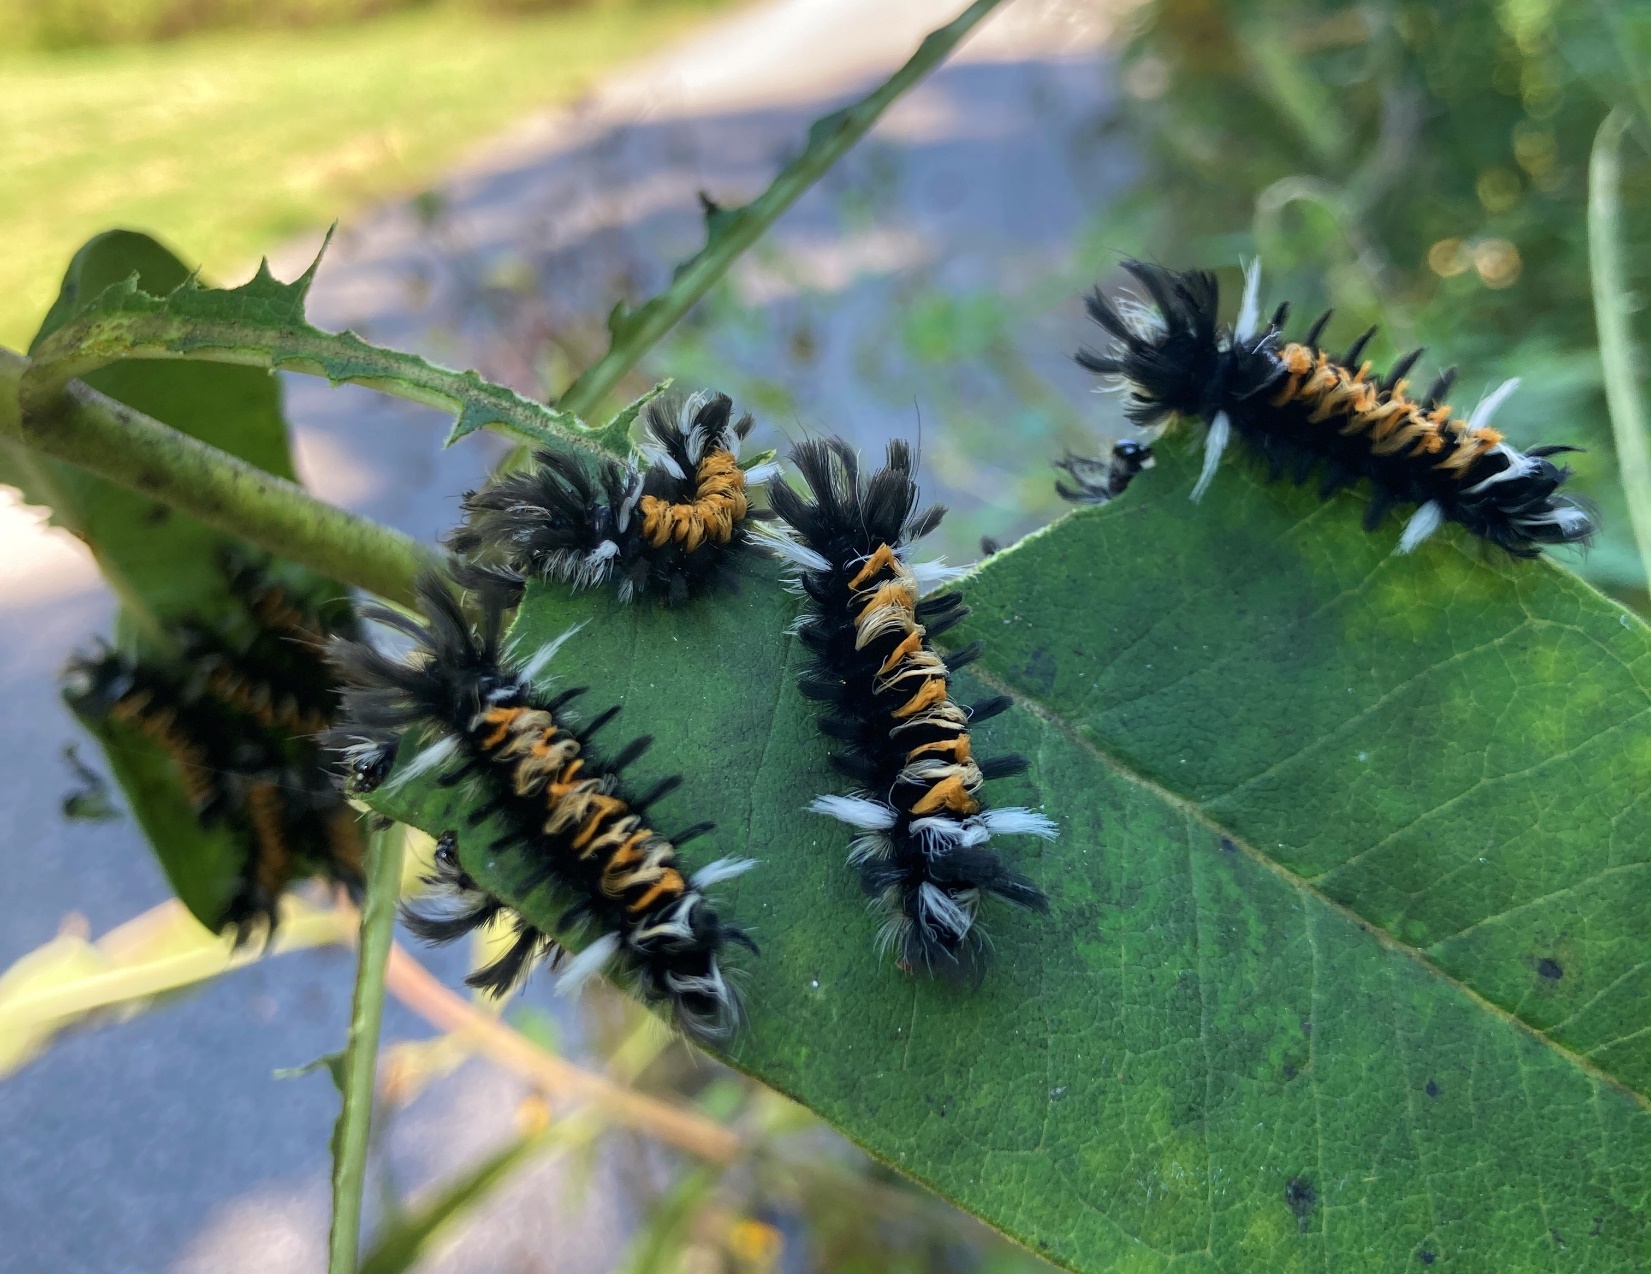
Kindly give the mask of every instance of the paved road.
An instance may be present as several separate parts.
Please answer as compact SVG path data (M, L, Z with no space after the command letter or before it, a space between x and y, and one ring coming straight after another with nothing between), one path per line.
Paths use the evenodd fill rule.
M929 486L959 508L948 544L962 556L982 531L1015 534L1049 512L1047 459L1088 434L1086 386L1066 360L1081 332L1071 245L1131 172L1102 129L1111 95L1094 5L1016 0L951 65L903 102L838 171L800 203L646 370L725 388L757 412L769 443L827 428L868 444L921 429ZM372 212L346 227L316 286L314 318L501 377L530 392L595 350L601 318L616 294L647 295L697 242L696 192L730 203L755 194L815 116L862 91L955 8L956 0L783 0L756 8L612 83L578 110L530 121L480 154L429 198ZM257 965L129 1024L75 1034L0 1088L0 1271L111 1274L212 1271L295 1274L324 1264L326 1139L335 1101L324 1079L273 1082L272 1069L300 1064L335 1047L343 1035L350 971L344 955L318 952ZM0 966L48 939L70 911L100 932L163 899L166 888L131 825L68 825L57 810L69 781L57 756L75 730L55 699L51 677L75 643L108 626L113 607L79 549L12 506L0 506L0 690L8 707L0 743L0 838L11 869L0 912ZM484 438L443 453L444 422L422 409L291 377L286 387L303 471L319 493L427 538L453 522L456 495L480 475L498 448ZM552 1205L563 1183L554 1164L520 1179L467 1236L425 1267L443 1271L606 1270L631 1218L622 1206ZM504 1135L517 1087L472 1063L411 1107L395 1124L387 1161L404 1187L444 1173ZM427 1031L392 1009L386 1035L414 1039ZM314 249L307 242L277 256L289 273Z

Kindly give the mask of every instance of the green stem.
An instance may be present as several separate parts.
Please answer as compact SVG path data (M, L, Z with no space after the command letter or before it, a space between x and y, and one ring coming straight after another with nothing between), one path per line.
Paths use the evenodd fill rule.
M72 380L51 405L26 415L19 408L20 385L31 361L0 348L0 435L7 435L40 452L73 463L130 490L183 510L217 529L390 600L412 603L412 582L420 567L435 560L431 552L401 533L316 499L297 485L270 474Z
M736 210L718 210L708 218L708 241L705 248L678 268L668 289L628 313L617 308L610 324L614 339L607 353L578 377L559 399L560 410L579 416L590 415L648 350L654 346L781 214L805 192L863 136L891 104L933 70L1003 0L977 0L956 19L928 35L911 58L895 74L858 103L814 122L804 151L784 167L761 196Z
M434 1199L420 1206L391 1232L378 1241L361 1262L359 1274L401 1274L418 1262L436 1233L457 1217L471 1210L508 1179L521 1164L554 1140L557 1128L518 1138L449 1185Z
M1621 225L1621 142L1633 119L1628 111L1618 106L1609 113L1598 129L1590 158L1588 223L1591 281L1608 407L1621 478L1627 500L1630 521L1647 580L1651 583L1651 445L1648 441L1646 409L1636 373Z
M385 972L392 944L401 873L402 829L396 826L371 836L368 850L366 899L361 918L359 958L348 1040L343 1065L343 1104L335 1136L333 1182L333 1214L329 1248L328 1274L354 1274L358 1255L362 1199L375 1087L377 1054L385 994Z

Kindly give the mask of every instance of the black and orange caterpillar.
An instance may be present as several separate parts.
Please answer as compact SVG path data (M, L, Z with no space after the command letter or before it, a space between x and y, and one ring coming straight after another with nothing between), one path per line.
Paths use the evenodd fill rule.
M719 860L688 877L679 859L678 846L712 829L703 823L666 838L646 822L647 810L681 781L667 778L639 797L629 792L620 775L652 742L643 737L608 759L591 749L590 738L619 711L616 706L575 729L565 710L582 689L543 695L533 683L570 632L519 663L501 652L503 597L485 593L482 626L473 631L443 577L427 572L417 584L423 623L382 608L365 613L413 639L417 647L408 659L391 658L363 642L335 638L330 655L345 683L346 720L335 736L349 755L383 756L386 742L413 730L425 745L387 781L395 785L434 771L445 786L474 779L486 799L470 816L472 827L496 816L504 828L489 842L491 852L513 846L524 858L523 893L553 882L579 899L561 919L558 932L589 921L600 933L578 956L567 958L552 936L514 915L514 940L501 958L470 976L470 984L500 995L542 956L561 965L563 988L576 985L613 960L646 999L668 1005L679 1028L696 1039L714 1041L728 1038L739 1020L739 1001L719 962L728 941L752 945L743 932L721 922L703 890L752 866L747 860ZM507 916L507 905L478 886L459 864L454 838L447 838L430 882L449 895L445 911L407 913L408 926L431 941L448 941Z
M464 579L516 597L527 578L546 578L582 588L615 581L621 599L630 600L652 589L673 606L708 588L732 583L739 557L751 548L750 523L765 514L750 508L747 488L771 475L768 465L746 471L738 460L739 445L753 427L749 414L733 421L731 400L723 394L695 394L684 401L659 397L644 408L645 443L637 460L587 462L568 454L541 449L531 470L505 474L463 497L465 522L448 536L449 547L462 556L496 564L490 569L473 565Z
M1054 837L1056 828L1044 815L1023 808L985 809L979 795L984 781L1025 770L1027 762L1019 756L976 759L969 727L1009 707L1006 696L963 707L950 696L949 675L980 655L979 643L942 656L931 641L967 616L958 594L922 597L922 590L955 575L939 563L908 563L912 544L937 526L945 510L937 506L918 512L910 449L900 440L889 444L886 467L866 477L847 443L832 439L796 445L790 456L808 486L811 501L778 480L769 485L769 504L790 531L766 536L776 552L795 567L808 603L795 629L814 661L800 683L803 695L829 705L820 730L845 745L831 760L858 785L851 795L821 795L808 807L857 829L849 860L884 918L878 946L895 948L902 967L959 973L977 969L985 945L976 914L985 894L1040 911L1047 903L1035 884L1005 865L986 844L993 833Z
M1192 494L1195 500L1206 491L1227 443L1235 436L1278 477L1288 473L1299 483L1320 472L1323 497L1366 478L1375 492L1364 522L1372 531L1395 505L1416 505L1397 550L1408 553L1449 520L1518 557L1534 557L1544 545L1585 543L1596 529L1589 510L1557 492L1570 472L1548 458L1577 448L1555 444L1517 451L1489 421L1518 383L1513 379L1485 397L1465 419L1443 401L1455 378L1455 369L1444 371L1421 398L1410 397L1405 377L1423 351L1406 354L1381 378L1360 357L1376 329L1365 331L1339 359L1317 346L1330 315L1319 318L1299 343L1285 341L1282 332L1289 308L1282 304L1265 325L1259 320L1259 269L1252 263L1235 327L1217 325L1218 285L1214 274L1202 271L1177 272L1131 260L1123 266L1144 287L1151 304L1129 299L1116 304L1097 290L1087 301L1088 314L1117 342L1108 352L1082 351L1077 360L1091 371L1117 378L1131 393L1127 416L1138 426L1154 426L1172 416L1201 418L1207 425L1203 471Z
M357 817L341 795L318 744L266 729L259 718L207 692L200 681L107 648L74 657L65 673L64 694L73 710L90 724L135 730L167 755L194 814L203 826L226 826L246 846L239 880L222 913L208 918L216 929L233 928L239 946L260 931L273 935L280 897L295 880L318 874L360 896L363 848Z
M274 573L269 562L236 555L220 563L229 592L241 612L234 620L209 624L194 619L176 626L176 635L193 677L203 692L257 721L262 728L284 738L309 739L332 727L340 708L339 693L324 655L326 643L334 634L357 640L362 632L352 601L340 590L322 602L304 595Z

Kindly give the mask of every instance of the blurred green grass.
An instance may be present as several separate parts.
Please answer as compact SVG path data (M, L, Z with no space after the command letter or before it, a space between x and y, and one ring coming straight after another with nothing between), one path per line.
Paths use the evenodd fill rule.
M604 3L515 16L463 8L431 7L339 27L200 35L163 44L0 54L0 96L7 125L0 132L0 344L24 347L47 308L69 257L90 235L111 227L142 229L182 249L213 278L236 278L289 235L327 223L372 199L418 188L466 150L522 114L575 99L603 73L680 35L732 0L608 0Z

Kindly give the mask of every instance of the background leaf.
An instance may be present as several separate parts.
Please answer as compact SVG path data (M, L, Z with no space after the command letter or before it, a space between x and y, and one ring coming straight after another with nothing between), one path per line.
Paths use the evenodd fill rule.
M815 792L842 790L794 681L800 654L783 632L796 603L759 570L739 595L668 612L537 590L522 608L518 634L531 643L593 618L558 658L564 680L594 686L589 711L623 700L627 730L659 738L637 781L681 770L689 781L660 807L663 831L709 816L721 829L692 858L750 852L764 866L719 891L764 948L748 970L750 1028L728 1060L814 1109L862 1145L1052 1259L1082 1270L1404 1268L1447 1260L1453 1269L1507 1271L1578 1258L1592 1270L1641 1269L1651 1248L1645 1164L1651 1139L1636 1032L1646 1020L1642 784L1651 745L1644 684L1651 648L1645 626L1556 566L1481 561L1477 545L1449 530L1410 559L1388 556L1398 525L1366 536L1351 495L1323 504L1229 464L1203 506L1186 503L1195 465L1176 442L1122 502L1072 516L991 560L967 587L975 615L956 639L987 638L982 677L1017 693L1024 707L982 727L980 752L1021 751L1034 760L1030 775L993 784L992 802L1040 804L1064 826L1059 841L1003 846L1051 895L1048 920L987 908L997 961L977 994L909 977L873 956L874 923L844 862L848 837L801 808ZM379 804L433 833L456 827L467 868L511 898L517 864L487 852L488 828L469 832L449 793L408 786ZM517 901L537 923L552 926L562 902L543 893Z
M18 487L26 501L50 508L53 521L83 540L121 604L116 639L162 660L170 653L166 627L188 617L227 623L240 613L227 587L221 562L239 543L189 516L60 461L0 443L0 481ZM120 362L88 372L84 378L94 389L278 476L295 481L279 381L260 368L208 363L142 360ZM101 746L174 891L201 923L213 928L232 897L250 850L226 825L202 828L165 753L130 725L82 720ZM32 348L37 350L95 299L136 279L137 288L164 295L190 280L191 271L179 258L146 234L115 230L95 237L76 254ZM282 566L282 576L308 595L339 596L343 587L295 567Z
M84 540L128 612L127 619L146 631L188 614L219 614L227 603L216 555L232 541L191 518L64 463L8 447L0 479L19 488L28 502L51 508L53 521ZM95 389L283 478L295 479L278 382L256 367L140 362L119 363L89 372L83 379ZM93 298L136 274L141 286L165 294L189 278L189 268L161 244L141 233L115 230L92 238L72 259L61 290L32 346L38 348Z

